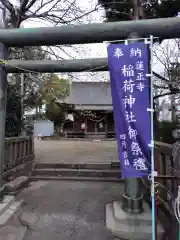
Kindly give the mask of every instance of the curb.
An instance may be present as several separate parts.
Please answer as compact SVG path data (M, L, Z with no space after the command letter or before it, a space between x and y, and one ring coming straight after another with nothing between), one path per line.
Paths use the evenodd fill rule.
M9 199L11 199L7 201L9 202L4 202L0 203L1 208L2 208L0 216L0 229L3 225L4 227L10 219L21 207L24 203L24 201L22 200L17 201L16 202L15 197L11 196L5 196L5 199ZM7 200L5 200L3 200L5 201Z
M32 173L32 176L42 176L67 177L82 177L93 178L91 177L98 178L118 178L116 179L120 178L121 174L121 173L120 169L110 169L112 170L106 169L102 170L92 169L71 169L67 168L61 169L51 168L47 168L45 169L34 169Z
M68 162L53 163L47 162L49 163L44 162L40 162L34 163L33 170L42 169L51 169L49 168L58 169L65 169L65 168L70 170L74 169L79 170L87 169L92 170L108 170L115 169L119 170L120 168L120 161L112 161L110 162L90 162L88 163L80 162L66 163Z
M36 176L32 177L33 176L29 177L29 180L32 181L46 180L51 181L78 181L99 182L115 182L119 183L119 182L123 183L124 181L124 179L116 178L105 178L101 177L97 178L93 177L60 177L44 176Z
M116 141L116 140L115 138L109 139L93 139L79 138L61 138L57 139L49 138L45 138L40 141L45 141L47 140L52 141L50 140L55 141L82 141L97 142L106 142L111 141L109 142Z

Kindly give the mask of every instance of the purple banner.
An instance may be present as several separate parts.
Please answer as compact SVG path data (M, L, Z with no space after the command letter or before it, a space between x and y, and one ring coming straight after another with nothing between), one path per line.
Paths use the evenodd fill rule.
M110 75L111 88L116 135L119 155L120 163L121 163L122 177L129 178L141 177L150 174L150 147L148 146L151 142L150 121L150 112L146 110L150 107L150 94L148 85L148 79L146 75L148 72L148 50L147 45L143 42L134 42L136 43L120 44L110 44L108 47L108 64Z

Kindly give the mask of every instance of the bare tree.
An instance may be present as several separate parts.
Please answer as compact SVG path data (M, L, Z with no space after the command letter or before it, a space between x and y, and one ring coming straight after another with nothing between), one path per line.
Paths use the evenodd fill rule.
M19 0L0 0L0 1L7 11L6 18L8 27L15 28L24 27L24 25L29 24L34 25L59 26L69 24L79 24L99 21L97 18L98 14L95 14L99 11L102 11L103 9L97 2L96 0L92 1L87 7L85 3L80 5L80 1L74 0ZM47 47L43 47L44 52L48 53L52 58L59 59L70 59L80 57L78 58L84 57L87 53L91 51L91 48L87 46L78 45L76 46L61 46ZM94 74L86 73L89 77L96 75L101 76L100 74L92 73ZM21 59L21 56L18 57Z
M156 75L158 82L159 88L162 92L164 89L169 90L165 93L161 92L163 96L167 95L176 94L180 93L180 71L179 73L180 67L180 39L174 39L170 40L165 40L160 44L155 44L154 47L154 55L155 63L158 64L159 69L161 72L161 74L156 74ZM158 95L160 96L156 96L156 98L162 96Z
M8 28L20 28L25 27L29 25L44 26L58 26L70 24L77 24L97 22L99 21L97 13L98 12L103 10L102 6L96 3L99 1L94 0L89 4L80 4L80 1L74 0L0 0L0 2L6 9L6 20ZM42 48L44 55L48 56L51 58L60 60L63 59L83 58L87 56L91 51L91 47L85 45L79 45L73 46L67 45L69 46L54 46L52 47L48 46ZM43 84L43 79L47 79L43 74L31 73L25 73L26 85L25 99L33 98L35 92L37 88ZM67 73L68 76L65 78L72 79L92 79L101 80L107 79L103 74L99 73L93 73L89 72L78 74ZM29 53L34 52L36 48L29 47L29 49L28 58L25 58L24 49L11 49L10 53L13 59L16 53L18 59L34 59ZM16 82L18 82L20 78L20 74L16 74Z
M154 56L155 62L158 67L160 72L162 72L160 74L156 74L155 87L155 94L154 99L157 100L158 104L161 104L165 100L164 97L166 97L166 100L170 102L171 103L172 121L176 120L175 113L175 106L178 101L179 103L180 93L180 43L180 39L173 39L171 40L165 40L160 44L155 44L154 47Z
M0 0L1 4L7 9L6 19L8 27L13 28L17 28L22 27L26 24L36 25L55 26L59 26L69 24L76 24L87 23L91 22L96 21L96 17L93 14L98 11L103 9L99 5L94 2L91 7L80 6L77 2L77 0L29 0ZM79 47L73 47L73 51L78 52L80 51ZM51 50L54 48L47 48L51 54L55 53ZM62 50L63 53L66 53L66 48L65 51L62 47L58 50ZM61 54L55 54L55 56L59 55ZM68 52L66 58L69 55Z
M92 6L92 9L84 9L78 5L76 0L69 0L65 1L61 0L8 0L0 0L3 6L5 6L8 12L7 17L8 25L14 28L18 28L26 21L31 20L35 21L40 20L46 23L50 23L52 25L70 24L80 23L91 20L91 14L99 9L99 5Z

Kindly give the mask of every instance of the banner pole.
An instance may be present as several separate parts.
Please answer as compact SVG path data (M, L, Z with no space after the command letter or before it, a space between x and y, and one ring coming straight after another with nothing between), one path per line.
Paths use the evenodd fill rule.
M152 71L153 63L153 37L151 34L150 39L150 76L151 82L150 86L151 90L150 89L151 95L151 191L152 209L152 240L155 240L156 238L155 214L155 185L154 176L155 178L154 170L155 172L154 165L154 114L153 97L153 69Z

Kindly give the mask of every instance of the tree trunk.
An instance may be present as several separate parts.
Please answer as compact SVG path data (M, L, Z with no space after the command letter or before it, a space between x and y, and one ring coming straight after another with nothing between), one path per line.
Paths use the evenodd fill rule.
M138 20L139 18L139 0L132 0L133 2L133 16L134 20Z

